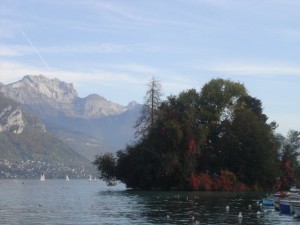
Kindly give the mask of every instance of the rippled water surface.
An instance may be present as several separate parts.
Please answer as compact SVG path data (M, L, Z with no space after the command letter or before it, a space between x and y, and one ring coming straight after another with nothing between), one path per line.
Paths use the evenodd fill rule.
M80 225L85 224L273 224L300 224L300 219L295 218L291 215L282 215L271 208L261 208L256 202L266 195L264 193L236 193L202 192L160 192L156 191L150 192L125 190L124 185L118 185L114 187L107 187L102 181L92 182L85 180L70 180L69 182L62 180L48 180L41 182L38 180L0 180L0 224L7 224L11 225L20 224L55 224L59 225L76 224ZM237 219L240 211L243 215L242 220ZM262 211L261 217L257 217L256 211ZM225 209L228 204L231 210L227 213ZM252 209L248 209L248 204L252 204Z

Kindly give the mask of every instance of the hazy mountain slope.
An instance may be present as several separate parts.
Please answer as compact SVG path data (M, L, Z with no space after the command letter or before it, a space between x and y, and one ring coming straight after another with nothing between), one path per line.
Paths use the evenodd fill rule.
M7 96L12 98L19 103L21 103L23 108L31 112L40 118L46 126L48 131L65 143L72 147L79 154L90 159L94 159L94 155L103 152L114 152L123 147L134 138L134 132L133 127L139 112L140 106L135 102L131 102L125 107L107 100L99 95L92 94L84 98L78 97L77 92L72 85L57 79L49 79L44 76L40 75L38 76L25 76L22 80L6 85L0 85L0 90Z
M76 165L89 163L87 159L74 152L71 148L58 139L56 138L47 131L43 123L42 123L28 112L24 112L18 104L7 98L2 94L0 92L0 158L13 161L24 160L32 160L48 162L63 163L70 165Z
M126 111L126 112L120 115L112 116L108 116L96 119L84 119L72 118L62 115L55 117L50 117L44 118L45 123L49 130L50 131L66 143L70 144L78 153L85 155L88 159L93 159L95 154L106 152L115 152L120 149L125 147L130 141L134 140L134 131L133 126L139 113L140 107L135 107L134 109Z
M56 128L51 131L55 133L58 138L68 145L73 149L79 154L87 158L92 161L95 159L95 155L106 152L113 151L111 150L116 148L113 146L109 146L104 142L87 135L87 134L81 132L77 132Z

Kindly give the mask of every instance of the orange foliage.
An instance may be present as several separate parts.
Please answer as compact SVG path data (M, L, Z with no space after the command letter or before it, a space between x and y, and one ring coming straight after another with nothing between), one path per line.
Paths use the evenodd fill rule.
M215 188L216 190L227 191L233 191L235 188L236 178L235 174L231 172L226 170L222 170L220 176L218 178L217 177L215 182L216 184Z
M235 174L231 172L226 170L224 171L222 170L220 175L216 178L212 178L206 173L202 173L198 175L194 175L194 173L190 178L191 188L194 190L200 190L209 191L213 190L218 191L244 191L248 190L247 186L243 183L237 182Z
M191 178L191 185L193 190L203 190L208 191L212 190L213 185L213 181L209 175L205 173L201 173L200 175L192 175Z

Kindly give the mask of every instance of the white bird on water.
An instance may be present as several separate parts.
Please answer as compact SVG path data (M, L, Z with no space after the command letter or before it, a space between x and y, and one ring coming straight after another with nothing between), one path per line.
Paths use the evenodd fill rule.
M239 212L238 218L241 219L243 218L241 217L243 217L241 212Z
M226 208L226 212L229 212L230 207L227 205Z

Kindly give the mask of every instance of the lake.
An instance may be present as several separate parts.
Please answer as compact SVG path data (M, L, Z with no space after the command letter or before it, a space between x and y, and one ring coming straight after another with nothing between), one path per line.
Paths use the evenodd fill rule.
M43 182L36 180L0 180L0 225L11 225L28 224L32 225L41 224L57 225L110 224L224 224L300 224L300 219L295 218L291 215L282 215L271 208L262 208L257 204L267 193L195 192L184 192L138 191L126 190L124 185L120 184L114 187L107 187L103 181L91 182L87 180L47 180ZM243 215L242 220L237 219L240 211ZM230 211L226 212L226 205L230 205ZM258 210L262 212L261 216L255 215ZM248 204L252 204L252 209L248 209Z

